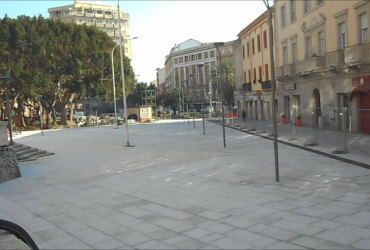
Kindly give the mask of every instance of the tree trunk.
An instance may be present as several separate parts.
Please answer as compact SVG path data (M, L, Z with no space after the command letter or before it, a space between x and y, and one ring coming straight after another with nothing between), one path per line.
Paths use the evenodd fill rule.
M61 113L61 125L67 125L67 116L66 111L67 111L65 107L65 105L61 105L60 107Z

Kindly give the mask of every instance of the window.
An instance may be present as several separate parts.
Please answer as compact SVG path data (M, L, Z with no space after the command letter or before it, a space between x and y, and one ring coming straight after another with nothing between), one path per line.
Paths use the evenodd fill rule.
M250 46L248 41L247 43L247 57L251 56L250 55Z
M213 50L211 51L210 52L210 56L211 58L215 57L215 51Z
M296 21L296 0L291 0L291 22L292 22Z
M242 54L244 60L245 58L245 49L243 44L242 49Z
M322 5L324 2L324 0L317 0L317 6Z
M259 66L259 79L257 80L262 81L262 68L263 67Z
M311 37L307 37L305 40L306 52L306 56L305 58L307 59L312 57L312 48Z
M126 39L124 39L124 43L127 44L128 42L128 40Z
M339 42L340 48L338 49L343 50L345 47L346 49L346 23L344 22L339 24Z
M286 25L286 9L285 5L281 7L281 26L283 29Z
M202 53L198 53L198 58L196 59L201 60L202 58Z
M309 12L310 12L311 8L310 1L312 0L304 0L304 12L305 14Z
M254 37L252 40L252 53L254 56L255 52L255 48Z
M178 64L178 58L175 58L174 60L174 64Z
M128 48L125 48L125 52L127 53L128 52Z
M204 59L207 59L208 57L208 52L204 52Z
M244 82L245 84L247 79L246 78L246 72L244 70Z
M195 61L195 55L191 55L191 61Z
M368 23L369 22L368 17L368 13L367 13L360 15L360 19L361 31L360 36L361 34L361 38L360 42L362 43L364 43L368 42L369 38Z
M267 48L267 34L265 30L263 33L263 40L264 48Z
M185 62L188 62L189 61L189 57L187 56L185 56Z
M298 61L297 56L298 56L297 53L298 53L297 48L297 44L298 43L294 42L292 44L292 62L295 63Z
M257 79L256 74L256 68L253 68L253 69L254 82L257 80L256 77Z
M179 59L179 63L183 63L183 57L180 57Z
M287 48L286 44L284 44L282 49L282 53L283 65L287 65L288 63L288 55Z
M229 53L232 53L232 48L229 48Z
M268 64L265 64L265 80L268 81L269 79L269 73Z
M260 43L261 43L260 35L258 35L257 38L257 48L259 53L261 51L261 47Z
M322 30L320 33L319 31L319 35L318 38L319 36L318 51L318 56L325 56L325 38L324 33Z
M248 70L248 82L251 83L251 72L252 71Z

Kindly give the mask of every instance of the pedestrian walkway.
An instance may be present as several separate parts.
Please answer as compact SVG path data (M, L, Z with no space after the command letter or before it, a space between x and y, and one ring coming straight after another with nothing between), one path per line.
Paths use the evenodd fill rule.
M340 131L334 131L315 129L308 127L300 127L289 124L284 125L279 123L277 124L278 140L283 143L299 147L313 152L322 153L327 156L342 160L346 160L363 167L370 168L370 163L369 159L370 151L370 135L353 133ZM243 122L242 118L225 118L225 125L229 127L253 134L259 135L264 138L268 137L272 139L273 129L272 122L259 121L247 119ZM213 120L221 123L221 119L213 119ZM313 146L311 145L316 142L317 146Z
M49 150L56 155L20 163L22 177L0 184L0 218L14 221L24 226L34 239L41 249L257 249L368 249L370 242L370 171L366 169L284 144L279 144L279 158L280 182L275 182L274 159L271 140L226 127L227 148L223 147L222 130L219 124L207 122L204 136L201 121L197 121L194 128L192 122L181 121L176 123L156 123L149 125L129 125L130 143L133 147L125 147L126 139L125 128L114 129L110 126L68 129L56 131L44 131L44 136L37 134L15 138L16 142Z

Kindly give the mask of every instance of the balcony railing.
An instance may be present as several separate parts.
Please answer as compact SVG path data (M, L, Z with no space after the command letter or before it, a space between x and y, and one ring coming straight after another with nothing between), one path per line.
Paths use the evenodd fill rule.
M283 75L283 67L276 67L275 72L275 77L278 78L282 77Z
M318 72L322 71L325 69L326 65L326 57L314 57L300 61L296 63L296 70L297 74L302 75Z
M355 65L365 63L369 63L370 61L370 44L361 44L353 46L345 49L344 52L345 63L348 65Z
M344 58L344 51L340 50L336 51L333 51L326 54L326 67L329 68L341 68L345 67Z
M96 23L96 27L105 27L105 24L103 23Z
M286 76L290 76L296 74L295 68L295 64L287 64L289 65L284 65L283 68L283 75Z
M251 83L246 83L242 85L242 90L245 91L250 91L248 92L252 91L252 87Z
M91 23L88 22L84 24L86 24L86 26L92 26L94 24L90 22Z
M271 81L269 80L267 81L265 81L261 83L261 86L262 90L271 89Z
M114 33L113 32L111 33L107 33L109 37L114 37Z
M95 17L98 18L103 18L104 15L101 13L95 13Z
M110 19L114 16L111 14L105 14L105 16L104 17L108 19Z
M108 28L114 28L114 24L105 24L105 27Z
M85 17L94 17L94 13L85 12Z

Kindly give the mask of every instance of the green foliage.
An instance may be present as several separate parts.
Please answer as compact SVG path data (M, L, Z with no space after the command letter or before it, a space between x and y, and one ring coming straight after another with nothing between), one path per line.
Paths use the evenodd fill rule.
M112 86L111 52L115 44L105 32L99 31L96 27L63 22L43 18L41 15L37 17L20 16L16 19L11 19L6 16L0 20L0 74L13 76L11 84L13 91L11 96L20 108L31 104L40 99L48 113L57 106L61 110L63 122L65 124L65 107L76 98L84 97L109 99L113 97ZM135 85L134 74L128 58L124 56L124 69L126 85L126 95L132 94ZM117 50L114 55L117 97L122 99L122 91L119 54Z
M222 60L221 62L223 79L222 77L222 86L224 101L225 101L229 104L231 104L234 98L235 78L235 66L232 60L228 59L226 60ZM213 70L215 72L215 76L212 83L212 88L216 90L219 95L220 93L220 83L219 85L220 79L220 70L218 66L217 66L213 68Z

